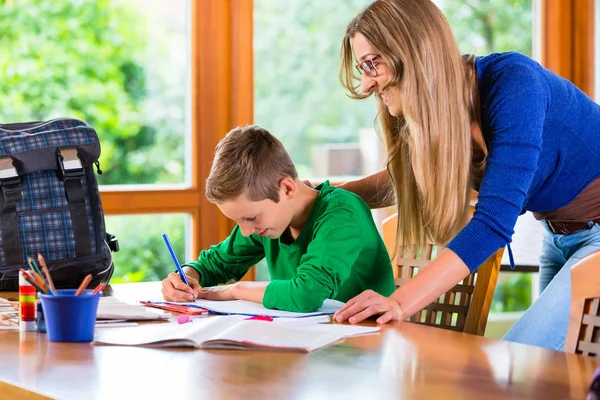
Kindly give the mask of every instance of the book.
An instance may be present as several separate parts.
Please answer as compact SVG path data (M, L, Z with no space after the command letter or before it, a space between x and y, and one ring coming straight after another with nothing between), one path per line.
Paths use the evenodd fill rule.
M195 302L185 303L164 302L164 303L182 306L182 305L204 309L208 310L212 313L228 315L263 316L267 316L276 318L280 317L299 318L322 315L330 315L335 313L338 309L342 307L344 303L330 299L326 299L321 307L316 312L302 313L272 309L267 309L261 304L243 300L221 301L198 299Z
M231 316L219 316L199 318L185 324L150 324L132 328L109 328L96 331L93 345L116 345L158 347L189 347L207 349L267 350L302 352L308 353L340 341L350 336L379 332L379 327L368 327L334 324L324 324L300 326L288 326L284 324L258 320L250 320L238 315Z
M169 313L162 313L161 311L155 310L156 312L149 311L143 306L139 304L129 304L121 301L113 297L100 297L96 318L99 320L108 319L133 321L146 320L155 320L168 319L172 315Z

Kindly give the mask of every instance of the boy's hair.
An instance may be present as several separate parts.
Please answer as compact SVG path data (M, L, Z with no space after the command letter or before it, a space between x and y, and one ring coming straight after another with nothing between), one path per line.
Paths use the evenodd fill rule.
M252 201L258 201L268 199L279 203L279 185L281 180L287 176L297 180L297 172L289 155L280 141L265 129L255 125L247 125L247 126L234 128L218 143L209 176L206 182L206 198L213 203L218 203L235 199L247 190L247 197Z

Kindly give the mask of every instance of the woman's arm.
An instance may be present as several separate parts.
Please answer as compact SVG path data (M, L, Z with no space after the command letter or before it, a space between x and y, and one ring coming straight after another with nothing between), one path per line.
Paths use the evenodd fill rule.
M371 291L366 291L347 302L341 309L337 311L334 317L337 322L342 322L348 320L352 323L357 323L373 315L382 314L376 321L381 324L394 320L404 320L430 304L468 275L470 271L464 262L451 250L446 248L425 268L399 288L388 298Z
M361 197L372 209L390 206L394 205L393 187L388 173L387 169L379 171L379 172L358 180L343 183L338 186L339 187L354 193Z

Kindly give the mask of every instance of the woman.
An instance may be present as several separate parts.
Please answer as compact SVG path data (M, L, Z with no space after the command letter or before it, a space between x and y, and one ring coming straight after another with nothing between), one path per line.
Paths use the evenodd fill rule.
M574 86L525 56L515 53L494 54L483 57L461 56L448 23L439 9L430 0L378 0L368 6L348 25L342 47L341 82L354 98L376 97L379 108L378 117L387 148L387 170L360 180L346 183L343 187L360 195L373 207L396 203L398 208L398 245L403 246L430 240L448 245L433 262L388 298L367 290L352 299L334 315L337 321L357 322L377 314L379 323L405 319L429 304L473 271L496 251L510 243L517 217L526 210L532 211L548 230L540 261L540 297L506 335L504 339L561 350L566 335L570 300L570 267L579 259L600 247L600 107ZM480 192L472 220L467 220L471 186Z

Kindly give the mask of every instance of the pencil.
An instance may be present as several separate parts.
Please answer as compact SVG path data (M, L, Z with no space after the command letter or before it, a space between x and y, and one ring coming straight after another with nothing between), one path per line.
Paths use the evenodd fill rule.
M42 273L37 265L31 257L28 257L28 263L32 271L31 275L34 277L45 290L46 293L47 291L47 285L43 277Z
M24 279L37 289L39 291L43 293L46 293L33 277L32 277L30 273L22 268L18 269L23 273L24 277Z
M38 260L46 277L48 285L52 293L52 294L56 294L56 289L53 282L48 268L44 259L42 255L38 252Z
M101 283L92 291L92 294L96 294L100 292L105 288L106 284L105 282Z
M181 279L186 285L190 286L189 282L176 256L172 246L168 238L167 234L162 234L163 238L170 253L174 263L179 273Z
M41 276L42 274L42 272L41 271L37 265L31 257L27 257L27 260L30 267Z
M75 293L75 296L81 295L85 289L86 289L90 282L92 278L92 274L88 274L84 279Z
M37 272L33 270L29 271L28 271L30 276L34 281L38 283L38 287L39 286L43 289L44 293L47 293L48 291L48 287L45 282L43 278Z

